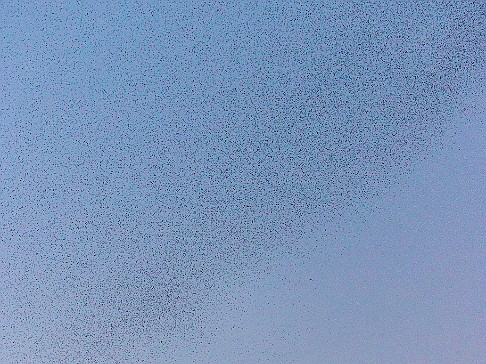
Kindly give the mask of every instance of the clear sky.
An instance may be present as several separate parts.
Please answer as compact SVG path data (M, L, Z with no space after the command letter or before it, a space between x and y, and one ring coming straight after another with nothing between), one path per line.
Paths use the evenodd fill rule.
M182 341L172 348L176 362L239 363L483 363L486 356L486 273L486 187L484 181L486 177L486 96L484 86L472 89L465 105L467 109L457 114L455 120L461 125L445 138L442 150L433 152L408 175L373 201L374 211L350 211L327 232L320 231L307 235L307 240L314 240L318 246L309 259L290 259L255 283L247 280L232 288L239 298L223 305L211 322L205 341L195 348Z
M0 148L0 363L273 362L322 363L396 362L479 363L486 357L484 215L485 139L484 118L485 4L479 1L369 2L331 1L141 1L58 1L0 2L1 51Z

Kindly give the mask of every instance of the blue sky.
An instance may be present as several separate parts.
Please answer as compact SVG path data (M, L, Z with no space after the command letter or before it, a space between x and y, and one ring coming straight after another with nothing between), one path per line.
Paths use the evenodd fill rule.
M482 237L484 188L483 78L477 75L484 63L484 4L476 1L403 3L398 2L294 1L216 2L214 1L65 2L61 1L5 2L0 5L2 32L0 138L0 241L2 306L0 363L167 362L256 362L479 362L484 334L480 324L484 318L484 242Z
M444 140L443 149L434 151L409 174L371 202L372 211L363 209L349 211L342 219L337 219L328 232L319 231L307 236L305 243L318 245L307 259L288 259L257 282L245 280L231 289L238 292L237 297L218 311L202 344L195 348L180 343L173 349L179 362L211 362L368 363L396 362L401 363L481 363L485 355L484 348L486 311L484 291L485 245L485 162L484 87L473 87L464 105L467 110L456 113L455 119L461 126L453 129Z

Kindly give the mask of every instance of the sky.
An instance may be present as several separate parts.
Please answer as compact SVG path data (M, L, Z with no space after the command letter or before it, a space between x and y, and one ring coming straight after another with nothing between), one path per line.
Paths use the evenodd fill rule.
M0 175L0 328L0 363L243 363L266 362L325 363L479 363L486 356L484 214L485 141L484 116L485 4L479 1L450 2L244 1L148 1L45 1L0 3L1 44Z
M484 184L486 171L485 86L472 88L463 109L454 116L460 125L447 135L441 148L416 165L413 171L375 199L368 209L350 210L326 232L319 230L306 237L307 243L313 246L311 258L289 259L256 282L247 280L231 288L237 292L238 299L222 305L208 331L212 336L195 349L180 342L172 348L176 362L241 363L484 363L486 333L485 264L486 188Z

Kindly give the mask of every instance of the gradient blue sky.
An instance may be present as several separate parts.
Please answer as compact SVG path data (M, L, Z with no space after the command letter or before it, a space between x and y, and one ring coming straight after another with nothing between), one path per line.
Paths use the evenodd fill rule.
M350 211L327 232L308 233L307 243L318 245L311 258L288 260L257 282L246 280L232 287L237 297L230 305L224 304L213 320L203 344L196 347L182 343L172 348L176 362L241 363L483 363L486 356L486 238L484 233L486 226L486 97L483 78L480 85L472 88L464 104L465 110L454 115L458 126L444 140L443 149L434 151L407 176L398 180L395 185L370 203L374 210L361 209Z
M484 216L485 181L484 75L480 71L485 62L485 4L479 1L375 2L321 1L39 1L0 2L1 47L0 162L0 363L157 363L161 362L434 363L480 363L486 357Z

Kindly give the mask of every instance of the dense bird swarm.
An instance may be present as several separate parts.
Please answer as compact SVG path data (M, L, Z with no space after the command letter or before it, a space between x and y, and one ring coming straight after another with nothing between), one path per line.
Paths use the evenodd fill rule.
M0 126L0 200L1 363L137 363L137 345L179 337L203 323L201 314L224 293L224 287L239 274L255 274L291 250L305 224L316 215L331 219L348 205L363 205L437 145L474 73L485 61L485 5L479 1L336 1L276 1L141 1L134 2L4 1L0 6L2 76Z

